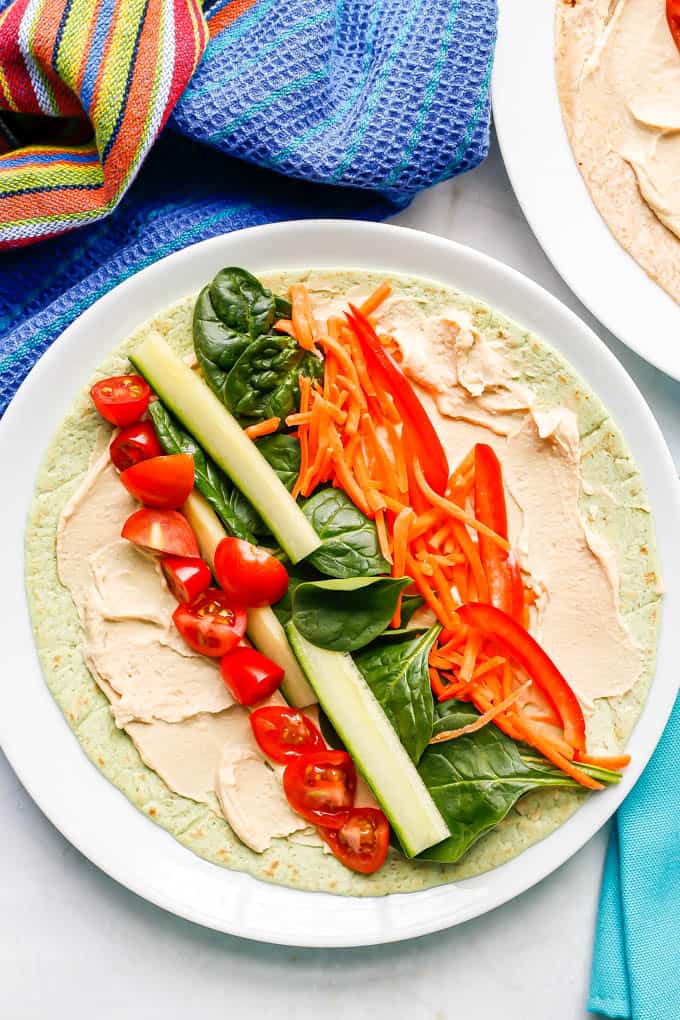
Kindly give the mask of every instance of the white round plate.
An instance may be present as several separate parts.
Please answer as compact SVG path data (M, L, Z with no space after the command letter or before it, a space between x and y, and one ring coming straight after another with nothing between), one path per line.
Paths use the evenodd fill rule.
M575 163L562 119L554 69L554 40L555 0L500 0L500 20L492 87L494 121L505 165L516 195L529 224L549 259L577 296L612 333L643 358L680 381L680 307L645 272L614 239L592 201Z
M585 843L619 806L653 751L672 706L680 648L680 629L670 622L680 620L680 545L677 541L680 496L673 464L657 425L638 390L611 353L581 321L541 288L508 267L471 249L412 230L385 225L329 220L258 227L209 240L172 255L139 273L99 300L62 334L24 382L0 425L0 462L11 485L0 505L0 533L3 537L3 583L0 587L0 645L3 651L3 680L0 707L0 743L26 789L53 823L86 856L122 884L167 910L212 928L261 941L298 946L353 946L389 942L429 933L477 916L516 896L553 871ZM628 442L644 474L654 514L667 592L657 674L646 707L630 741L633 762L621 784L591 798L561 829L508 864L477 878L423 892L364 899L294 891L216 867L192 854L133 807L86 758L47 689L38 664L24 594L22 538L36 476L48 442L79 389L114 346L150 316L204 284L222 265L241 264L256 273L273 268L351 266L430 277L476 296L556 344L625 428Z

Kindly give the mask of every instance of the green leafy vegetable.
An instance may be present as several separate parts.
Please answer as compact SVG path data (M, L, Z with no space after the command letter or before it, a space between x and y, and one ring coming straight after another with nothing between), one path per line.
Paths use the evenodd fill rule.
M499 823L508 813L520 797L534 789L567 787L583 790L576 782L533 752L524 757L521 747L491 723L474 732L428 747L420 760L418 771L448 826L451 834L449 838L424 852L421 857L450 864L460 859L475 841ZM438 706L433 734L464 727L479 718L475 707L462 702L451 701Z
M422 596L418 595L402 595L401 612L401 621L402 627L406 627L417 609L424 605L424 600Z
M252 274L238 267L228 267L219 271L211 283L202 290L195 305L193 320L193 330L195 353L207 383L226 405L230 407L226 393L228 375L240 356L254 339L269 332L277 318L290 316L291 308L286 300L273 295Z
M441 629L441 625L435 625L423 635L397 643L376 645L355 656L355 662L393 726L402 744L413 761L417 764L429 742L433 732L434 709L429 677L428 658L429 652Z
M252 542L256 541L248 516L242 515L234 504L234 494L238 493L242 500L251 510L250 505L216 464L208 457L190 434L186 432L160 401L156 400L148 406L159 442L167 454L186 453L193 455L196 487L209 503L231 535Z
M262 438L256 441L256 445L288 490L292 491L298 476L300 468L300 446L298 440L292 436L280 433L276 433Z
M309 557L309 561L321 572L335 578L379 575L389 573L390 566L381 554L375 524L358 509L342 489L328 488L318 492L303 504L303 512L324 543Z
M411 578L376 578L357 577L342 579L304 582L295 588L292 599L293 608L292 619L298 631L310 642L326 649L341 651L355 651L370 643L388 626L395 610L400 592L411 583Z
M281 600L272 606L272 608L283 627L292 619L293 607L293 596L298 586L309 579L292 574L289 567L288 572L289 581L288 590Z
M246 347L229 373L224 390L226 402L233 414L241 418L260 420L276 416L282 419L298 409L300 399L299 376L304 374L314 380L323 376L323 362L313 354L302 349L295 339L285 334L259 336Z
M215 311L219 318L238 333L254 338L268 332L277 318L276 302L272 293L262 285L258 279L246 270L238 267L225 267L217 273L209 287L211 301Z

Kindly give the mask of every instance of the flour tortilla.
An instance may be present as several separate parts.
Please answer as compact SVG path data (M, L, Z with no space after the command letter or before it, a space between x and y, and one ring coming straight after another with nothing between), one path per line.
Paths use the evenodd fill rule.
M82 658L80 626L70 594L58 581L55 544L59 514L85 474L100 431L100 421L89 400L90 379L56 433L41 468L26 533L26 584L36 643L46 682L88 757L137 808L193 852L215 864L294 888L361 896L413 891L474 876L504 863L560 826L582 804L584 793L571 790L542 791L525 796L497 828L477 842L457 865L408 862L394 850L383 868L372 877L354 874L317 848L275 840L271 848L259 856L239 842L224 819L205 806L174 793L141 760L130 738L114 726L108 702L88 671ZM621 698L597 701L588 725L593 745L623 746L642 708L653 673L657 632L660 619L660 584L652 520L640 474L607 411L554 349L477 301L440 285L416 279L393 277L394 290L426 304L433 314L452 304L472 314L475 327L487 336L502 340L519 379L532 388L540 408L567 406L577 413L581 437L583 491L580 502L583 519L609 543L616 556L620 575L620 609L632 636L642 650L643 668L637 685ZM190 353L193 297L188 297L142 326L109 357L96 374L100 378L128 371L127 354L151 330L159 332L178 352ZM312 291L322 291L332 285L345 291L358 284L370 290L381 280L376 274L341 269L333 272L273 274L265 280L280 290L303 278Z
M615 4L605 0L557 0L555 34L556 41L555 62L557 84L564 122L576 163L596 207L613 236L655 282L661 286L676 302L680 303L680 239L656 215L641 195L635 173L631 166L610 144L607 127L580 90L583 71L615 9ZM619 120L624 114L610 103L606 108L608 118Z

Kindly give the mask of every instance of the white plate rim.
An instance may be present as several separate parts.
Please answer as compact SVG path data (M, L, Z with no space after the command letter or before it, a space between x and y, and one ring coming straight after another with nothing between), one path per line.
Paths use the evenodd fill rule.
M555 343L626 427L627 438L645 478L655 515L659 553L667 581L664 620L680 615L680 554L673 531L680 512L680 485L658 425L637 388L613 355L582 321L539 286L498 261L463 245L399 226L322 219L261 226L213 238L173 254L132 277L100 299L64 331L25 380L0 423L0 463L12 463L14 499L0 503L0 521L7 548L6 579L0 594L0 633L6 653L5 676L21 678L21 683L4 684L0 704L0 744L23 785L45 814L73 845L113 879L160 907L204 926L251 939L285 945L317 947L372 945L424 935L481 915L529 888L567 860L608 820L638 777L658 741L673 704L676 686L673 665L680 654L680 632L662 624L657 675L629 745L635 758L622 783L591 799L554 834L487 875L423 892L354 899L280 888L209 864L189 852L141 814L87 760L44 684L35 652L25 600L8 595L23 588L23 532L37 470L52 433L75 396L76 385L82 385L106 354L141 322L182 295L194 291L222 265L242 261L257 273L269 268L353 266L424 276L460 287Z
M499 29L492 81L492 100L494 124L504 162L512 187L527 221L549 260L580 301L625 345L672 378L680 381L680 308L660 286L653 282L610 232L593 202L576 165L562 118L554 70L554 29L556 0L499 0Z

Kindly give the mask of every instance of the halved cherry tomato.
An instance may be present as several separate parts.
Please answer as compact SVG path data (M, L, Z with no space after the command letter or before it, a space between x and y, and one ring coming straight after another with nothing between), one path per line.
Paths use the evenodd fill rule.
M100 381L91 388L90 394L97 411L110 423L119 426L127 426L141 418L148 406L151 392L149 386L143 378L137 375L128 375L108 378Z
M347 819L340 829L318 828L319 834L332 850L334 855L347 867L354 871L367 874L377 871L385 861L389 845L389 824L385 815L378 809L367 807L353 808Z
M172 556L162 558L161 565L171 592L180 603L191 603L210 586L212 579L211 571L206 562L199 558L192 558Z
M350 304L350 311L346 317L359 340L370 373L378 385L382 385L393 398L407 431L408 447L418 459L427 481L436 492L443 496L447 486L449 474L448 462L444 448L424 407L403 371L383 345L368 320L354 305Z
M154 457L136 464L122 472L120 480L134 497L149 507L168 509L176 509L182 506L193 489L194 481L194 462L191 454L175 454Z
M142 548L158 553L184 557L199 557L199 551L195 536L189 524L182 514L174 510L141 509L134 512L126 521L121 532L121 536Z
M279 687L284 677L284 670L273 661L255 649L247 646L239 646L222 658L220 666L223 680L237 702L248 706L256 704L272 695Z
M219 542L214 557L214 565L217 578L223 589L231 594L246 606L253 607L273 604L279 601L288 590L288 573L283 564L264 549L246 541L231 537L226 537Z
M292 759L313 751L323 750L325 745L322 735L312 720L297 709L286 706L263 706L250 713L250 722L255 739L263 753L270 759L281 764L286 764Z
M339 829L347 820L353 805L356 786L356 770L351 758L345 751L327 750L307 754L292 760L286 767L283 774L283 787L291 808L313 824L327 828Z
M524 596L521 572L514 554L501 549L497 544L479 532L478 537L479 551L489 587L489 597L492 604L510 615L522 625L524 615ZM501 465L493 449L486 444L477 443L475 447L474 504L476 518L503 538L508 539L507 511Z
M179 605L173 614L173 620L182 637L191 648L200 653L215 658L224 656L237 645L245 633L247 621L247 613L243 607L234 603L228 595L219 589L208 588L192 602Z
M123 471L142 461L162 455L163 451L157 438L154 428L150 422L145 421L134 424L122 429L110 445L109 450L111 459L114 465L119 471Z
M666 0L666 12L669 29L679 51L680 51L680 0Z

